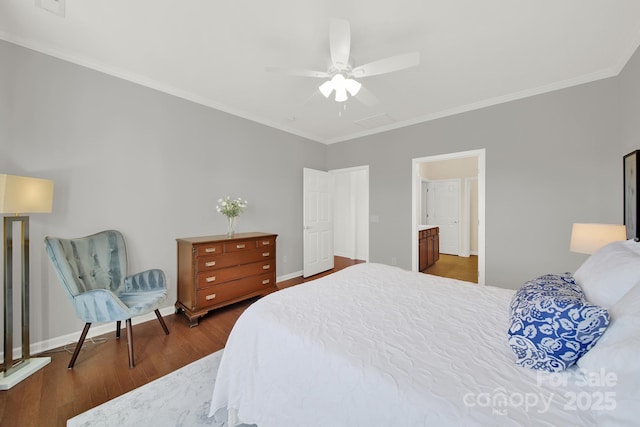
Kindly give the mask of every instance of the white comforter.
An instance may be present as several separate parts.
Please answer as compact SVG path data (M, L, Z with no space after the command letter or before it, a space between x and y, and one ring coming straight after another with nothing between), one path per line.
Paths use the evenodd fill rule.
M210 415L228 407L231 423L256 423L259 427L314 426L556 425L594 425L592 413L572 408L572 393L579 390L575 372L566 372L560 385L557 377L538 378L536 372L516 366L507 342L508 306L514 291L411 272L379 264L359 264L328 276L274 293L254 303L238 320L228 340L217 376Z

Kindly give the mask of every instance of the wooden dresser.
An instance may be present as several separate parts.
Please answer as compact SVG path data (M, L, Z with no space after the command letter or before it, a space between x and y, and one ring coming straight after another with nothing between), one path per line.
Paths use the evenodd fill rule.
M435 263L439 258L439 227L432 227L424 230L419 230L418 233L419 255L419 271L423 271Z
M191 327L196 326L199 318L214 309L252 297L267 294L276 290L276 234L254 232L252 233L237 233L232 238L225 235L185 238L177 239L178 280L176 313L182 311L188 317Z

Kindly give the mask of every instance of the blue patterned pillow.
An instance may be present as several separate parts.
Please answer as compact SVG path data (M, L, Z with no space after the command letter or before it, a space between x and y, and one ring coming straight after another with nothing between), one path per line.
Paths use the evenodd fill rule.
M549 274L525 283L515 294L511 303L511 322L509 330L509 344L517 357L517 364L534 369L552 372L562 371L573 364L597 342L604 332L609 322L609 315L606 309L587 302L583 292L569 272L562 274Z

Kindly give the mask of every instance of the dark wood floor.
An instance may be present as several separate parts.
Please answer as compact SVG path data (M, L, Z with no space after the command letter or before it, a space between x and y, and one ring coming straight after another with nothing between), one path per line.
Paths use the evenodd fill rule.
M115 333L104 335L107 341L99 344L85 343L73 370L66 369L72 355L60 348L42 355L51 356L51 363L9 390L0 392L0 426L38 427L65 426L67 419L156 379L223 348L233 326L240 315L256 299L252 299L210 312L202 319L197 327L189 328L189 323L183 314L166 316L165 320L171 335L165 335L157 319L133 326L136 367L129 370L126 334L124 330L121 340L115 340ZM335 269L306 279L296 278L278 284L279 288L289 287L325 275L361 261L357 261L336 257Z

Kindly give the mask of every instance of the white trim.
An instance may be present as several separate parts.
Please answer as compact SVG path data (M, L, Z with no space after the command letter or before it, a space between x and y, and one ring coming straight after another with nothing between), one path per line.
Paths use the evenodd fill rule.
M485 223L486 165L486 148L467 151L430 156L412 159L412 170L411 176L412 186L412 223L410 240L412 251L412 271L418 271L418 233L417 202L419 201L420 175L420 163L424 163L468 157L476 157L478 162L478 218L479 222L478 229L478 284L485 285L485 232Z
M79 340L82 331L79 330L75 332L61 336L30 344L30 353L34 355L69 344L75 344ZM88 334L87 338L95 337L104 334L115 331L116 321L99 324L92 324ZM132 318L132 324L134 325L153 320L157 318L154 312ZM175 313L175 306L170 306L159 309L163 317ZM14 348L14 358L21 358L21 348ZM2 351L0 357L5 356Z
M470 229L471 219L470 221L471 213L471 206L470 201L471 197L470 192L470 184L472 181L476 181L479 179L476 177L466 177L464 180L465 189L464 196L465 210L464 233L465 236L463 240L464 246L461 252L463 256L467 257L472 254L470 246L470 237L471 233Z
M425 216L424 221L422 215L427 213L422 211L422 209L424 206L426 202L427 201L422 199L424 195L425 199L426 199L426 197L423 193L423 185L428 183L430 181L422 177L420 177L420 183L418 191L419 191L419 196L417 218L420 223L427 225L427 220Z
M196 103L242 118L276 129L314 141L324 143L319 137L281 124L218 102L195 93L189 92L156 80L116 67L75 54L57 49L0 31L0 39L4 40L17 45L78 65L146 87Z
M509 102L584 84L600 80L617 76L621 70L616 71L610 68L608 68L592 73L534 88L483 100L473 103L455 107L450 109L435 112L408 120L395 122L391 124L373 129L354 133L341 137L322 140L317 140L326 144L333 144L384 132L417 124L455 115Z
M82 331L78 330L69 334L30 344L30 353L36 355L43 352L70 344L76 344L80 336ZM94 337L115 331L115 322L107 322L100 324L92 324L86 338L90 338ZM152 312L145 315L132 318L132 324L134 325L157 319L156 314ZM301 270L275 278L277 283L302 276L303 272ZM164 317L175 313L175 306L169 306L160 309L160 313ZM22 348L17 346L14 350L14 359L22 357ZM0 353L0 358L4 358L4 349Z
M369 165L364 165L360 166L350 167L346 168L334 169L329 170L328 172L342 173L349 172L354 172L363 170L367 171L368 174L369 170Z
M0 39L57 58L166 93L203 105L298 136L321 143L330 144L346 141L442 118L487 107L546 93L616 76L622 71L640 43L640 34L627 48L613 67L557 82L496 97L491 98L445 110L439 111L374 129L357 132L335 138L324 138L289 127L214 101L196 94L185 91L158 81L69 52L47 46L40 43L11 34L5 31L0 30Z
M276 279L276 283L278 283L295 278L303 276L303 270L301 270L281 276L277 277Z

